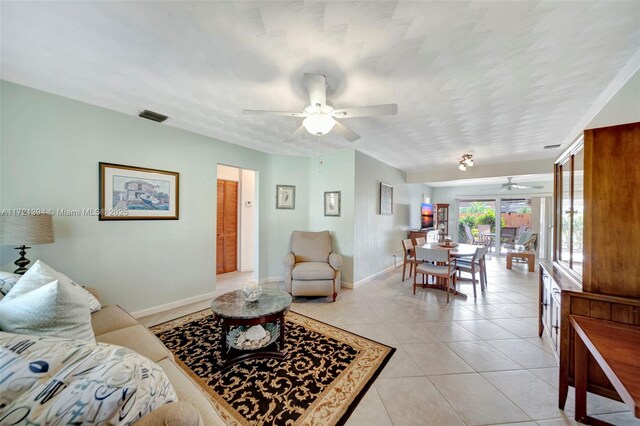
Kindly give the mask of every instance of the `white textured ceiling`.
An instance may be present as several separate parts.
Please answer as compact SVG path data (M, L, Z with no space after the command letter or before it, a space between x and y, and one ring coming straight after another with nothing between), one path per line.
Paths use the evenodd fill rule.
M450 164L455 167L461 153L472 152L478 165L521 159L555 157L559 151L542 151L540 147L565 140L578 121L640 47L640 1L582 1L298 2L1 2L1 78L133 115L145 107L171 116L167 124L267 152L308 155L349 147L349 143L331 134L320 139L310 134L287 144L286 138L298 125L292 118L241 115L242 108L301 111L306 100L301 83L303 72L323 73L328 77L328 98L337 108L396 102L399 106L398 116L344 120L361 138L354 147L389 164L408 171Z

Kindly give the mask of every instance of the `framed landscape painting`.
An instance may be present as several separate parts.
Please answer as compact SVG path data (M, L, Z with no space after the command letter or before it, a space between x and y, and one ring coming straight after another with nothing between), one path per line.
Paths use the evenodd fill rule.
M291 185L276 185L276 209L295 209L295 186Z
M99 220L177 220L179 216L179 173L146 168L99 162L99 184L100 188L99 205Z
M393 186L380 182L380 215L393 215Z
M341 191L331 191L324 193L324 216L341 216Z

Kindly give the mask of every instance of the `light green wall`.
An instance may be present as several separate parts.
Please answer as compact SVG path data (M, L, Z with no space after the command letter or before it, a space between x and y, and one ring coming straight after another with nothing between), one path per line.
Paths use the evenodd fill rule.
M29 254L32 261L39 258L83 284L97 287L108 303L118 303L132 312L215 291L216 165L223 164L256 171L259 244L256 255L259 260L258 275L260 279L282 279L282 255L288 250L291 230L332 230L335 251L344 257L343 281L355 283L387 268L414 218L412 208L430 188L417 184L405 185L405 173L352 149L348 149L312 158L268 154L14 84L3 81L0 86L0 208L34 208L95 209L98 201L98 161L176 171L180 173L180 221L141 221L99 222L96 217L54 217L56 243L34 247ZM292 210L275 210L275 188L277 184L296 185L296 209ZM378 213L379 181L394 185L394 216L382 216ZM324 191L341 190L341 217L324 217ZM11 247L1 247L0 262L4 270L11 270L15 252Z
M281 258L288 248L288 237L293 229L308 227L309 158L270 155L138 118L2 81L0 88L1 129L0 164L0 207L88 209L98 208L98 161L176 171L180 173L180 221L143 221L99 222L96 217L54 217L56 243L48 245L35 246L28 255L33 260L40 258L81 283L97 287L108 303L117 303L129 310L139 310L210 292L215 289L216 164L220 163L257 171L260 245L258 249L260 278L282 276ZM295 211L275 210L275 187L277 183L296 184L298 188ZM11 247L0 249L0 265L10 270L16 253Z
M261 213L266 210L266 227L261 220L260 234L259 238L261 247L259 252L261 279L282 279L283 273L282 259L285 253L289 251L291 230L309 230L308 208L310 197L309 169L311 160L306 157L300 157L277 155L269 155L264 170L260 175L260 206L267 206L261 209ZM276 209L276 185L296 185L295 209ZM267 271L264 275L263 270Z
M341 151L322 155L311 159L309 170L311 186L310 194L311 198L309 205L310 230L330 230L333 238L334 251L343 257L342 281L348 283L353 283L354 251L354 208L355 152L352 148ZM325 191L341 191L341 217L324 217L324 195Z
M411 213L410 209L411 199L405 173L356 150L355 161L355 194L354 245L355 249L354 262L354 283L361 281L393 265L393 256L401 247L401 240L406 238L410 225ZM379 201L380 181L394 186L393 215L385 216L379 214Z

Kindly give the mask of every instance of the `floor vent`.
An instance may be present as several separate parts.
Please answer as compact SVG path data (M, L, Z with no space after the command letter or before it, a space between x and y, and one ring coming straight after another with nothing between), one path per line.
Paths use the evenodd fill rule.
M560 144L556 144L552 145L547 145L543 147L544 150L555 149L560 147L562 145Z
M169 117L149 110L145 110L141 112L140 112L138 116L142 118L148 119L157 122L163 122Z

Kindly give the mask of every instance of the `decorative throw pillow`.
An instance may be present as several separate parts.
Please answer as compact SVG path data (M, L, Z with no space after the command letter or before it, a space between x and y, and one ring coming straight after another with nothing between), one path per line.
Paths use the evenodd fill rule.
M3 362L3 378L0 382L0 404L3 424L37 424L130 425L151 411L177 399L174 389L163 370L156 364L131 350L114 345L89 343L60 338L17 335L9 333L0 333L0 358Z
M28 292L43 285L56 280L70 284L88 299L89 303L90 312L94 312L101 309L101 305L95 296L81 286L74 282L65 275L56 271L42 261L37 260L19 280L13 287L11 297L15 297Z
M5 295L7 294L22 276L17 274L1 271L0 272L0 294Z
M69 283L56 280L51 282L24 293L20 291L20 281L0 302L0 329L9 332L47 336L56 336L76 339L84 341L96 342L91 324L88 298Z

